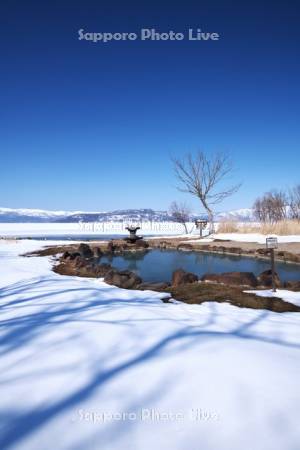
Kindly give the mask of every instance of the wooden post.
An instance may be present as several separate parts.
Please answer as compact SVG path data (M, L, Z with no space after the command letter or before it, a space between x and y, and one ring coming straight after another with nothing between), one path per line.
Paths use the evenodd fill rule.
M278 241L277 237L270 237L266 238L266 246L269 251L270 251L271 263L272 286L273 293L274 292L276 292L275 273L275 256L274 251L275 247L277 250L278 246Z
M271 258L271 262L272 280L272 288L273 292L276 292L275 274L275 263L274 248L271 248L270 250Z
M197 227L199 230L200 238L204 237L203 236L203 231L207 224L207 221L203 219L199 219L195 220L196 229Z

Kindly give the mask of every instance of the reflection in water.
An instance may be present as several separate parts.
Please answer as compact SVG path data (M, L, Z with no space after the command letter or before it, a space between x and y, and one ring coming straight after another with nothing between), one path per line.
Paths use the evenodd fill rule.
M101 263L108 262L117 268L122 270L127 269L133 271L141 276L144 281L170 281L172 276L172 272L179 268L195 273L200 277L207 273L217 273L237 271L242 271L252 272L256 275L271 267L268 261L238 256L207 253L177 251L175 250L163 250L155 249L153 250L134 253L128 252L121 256L101 257ZM300 266L281 262L276 264L277 271L283 281L292 280L300 280Z
M134 272L138 273L139 268L138 263L138 262L143 260L146 255L148 251L149 250L146 250L135 253L133 252L126 252L123 254L123 258L127 263L127 269Z

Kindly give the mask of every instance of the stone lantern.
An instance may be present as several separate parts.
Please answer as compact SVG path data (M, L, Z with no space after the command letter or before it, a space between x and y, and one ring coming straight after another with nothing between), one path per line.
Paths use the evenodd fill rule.
M138 226L129 226L125 229L129 231L129 235L126 239L125 237L126 241L127 241L131 243L135 243L138 240L142 239L142 236L137 236L136 232L141 228Z

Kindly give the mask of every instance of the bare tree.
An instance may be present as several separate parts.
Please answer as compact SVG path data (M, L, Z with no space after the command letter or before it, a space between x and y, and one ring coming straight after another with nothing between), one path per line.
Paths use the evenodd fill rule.
M187 204L185 203L178 203L175 201L173 201L170 206L170 213L172 217L176 222L181 223L184 227L186 234L188 233L187 227L187 223L189 220L191 212L191 210Z
M289 212L291 219L295 219L299 221L300 219L300 184L296 186L289 192Z
M218 154L210 158L206 156L203 152L200 151L194 156L190 154L181 159L173 159L174 168L176 176L180 184L178 190L189 193L197 197L200 201L207 213L210 224L210 230L212 233L214 228L213 223L214 217L213 206L219 203L236 192L239 188L240 184L235 185L225 188L220 186L223 181L232 173L233 167L227 155L223 154Z
M257 198L254 203L253 206L253 212L254 216L259 222L263 222L263 223L267 222L267 214L266 209L261 198Z
M286 194L282 191L274 190L264 194L261 198L256 199L253 208L255 217L261 222L265 222L274 223L278 222L287 218L287 198Z

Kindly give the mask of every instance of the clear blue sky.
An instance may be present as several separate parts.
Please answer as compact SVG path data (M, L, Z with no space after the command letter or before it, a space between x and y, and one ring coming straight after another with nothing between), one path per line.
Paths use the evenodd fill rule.
M176 190L169 156L199 149L209 152L229 151L236 166L234 181L243 181L241 190L221 206L221 210L251 206L255 196L274 187L287 187L299 182L300 144L300 56L300 6L298 1L198 1L170 2L147 1L127 2L75 1L9 1L1 4L1 118L0 148L1 154L0 206L57 209L102 210L145 207L164 209L175 199L185 199L198 211L196 202ZM187 33L188 27L221 34L219 42L163 41L94 43L78 40L78 29L95 32L138 32L142 28L155 28L160 31L172 30Z

